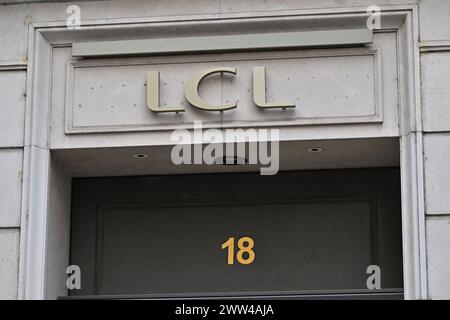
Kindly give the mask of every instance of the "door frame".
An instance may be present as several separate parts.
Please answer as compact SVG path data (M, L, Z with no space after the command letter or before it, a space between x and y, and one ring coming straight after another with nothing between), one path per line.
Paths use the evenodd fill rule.
M255 12L167 17L102 20L88 20L80 30L68 30L65 26L65 21L51 22L32 22L29 26L27 85L22 198L19 276L19 298L34 299L46 299L46 278L54 276L46 272L49 265L47 261L49 224L48 217L50 205L50 184L54 164L51 158L50 134L51 116L51 72L53 48L71 45L75 39L80 39L88 30L96 29L112 33L122 28L154 22L175 23L181 19L185 21L211 21L227 19L242 19L264 17L279 17L316 18L346 16L367 17L366 7L301 10ZM421 110L418 35L418 5L382 6L382 16L390 16L388 29L397 32L399 99L400 159L401 173L403 261L404 275L404 299L427 299L427 282L425 232L424 194ZM69 178L62 183L71 183Z

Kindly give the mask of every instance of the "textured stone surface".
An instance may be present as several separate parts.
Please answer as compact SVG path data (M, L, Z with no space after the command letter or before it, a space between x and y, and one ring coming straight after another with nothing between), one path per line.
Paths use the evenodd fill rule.
M450 185L450 133L434 133L424 135L424 149L425 171L426 214L450 214L450 199L449 195Z
M20 223L21 194L22 182L22 149L0 149L0 227L18 227Z
M422 41L446 40L450 40L450 4L448 0L420 0L419 3L420 36Z
M25 111L26 73L25 71L16 71L18 70L4 71L0 71L0 86L1 90L0 99L0 126L2 134L0 134L0 147L12 147L23 146L24 118ZM0 33L0 39L2 39L2 35Z
M450 73L450 51L445 52L425 53L421 56L422 99L423 117L423 125L425 131L450 131L450 83L449 79Z
M0 229L0 300L7 299L17 299L18 276L19 234L19 229Z
M450 252L449 248L450 238L450 216L443 217L435 217L427 219L427 248L428 287L428 296L432 299L450 299Z

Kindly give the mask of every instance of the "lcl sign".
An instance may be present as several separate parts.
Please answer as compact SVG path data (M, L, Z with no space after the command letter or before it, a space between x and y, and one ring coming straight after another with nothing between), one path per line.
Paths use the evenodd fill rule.
M237 108L237 101L220 105L213 105L206 102L201 98L198 92L199 85L204 78L215 73L226 73L236 75L236 69L228 67L213 67L201 71L188 80L185 87L185 99L194 107L208 111L223 111ZM266 95L265 66L253 67L253 98L255 105L261 108L295 108L295 103L266 102ZM147 104L149 109L153 112L159 113L166 112L185 112L184 108L177 106L160 106L160 92L159 88L160 76L159 71L150 71L147 75Z

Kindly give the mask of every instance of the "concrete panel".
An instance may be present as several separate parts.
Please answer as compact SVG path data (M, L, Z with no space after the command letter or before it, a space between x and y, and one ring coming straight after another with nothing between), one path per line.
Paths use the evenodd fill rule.
M20 226L21 191L22 185L22 149L1 149L0 152L0 227L16 227Z
M54 151L52 155L65 165L64 173L77 177L149 175L158 174L175 174L225 172L246 172L259 171L261 167L266 167L259 164L251 164L235 166L213 165L174 165L171 159L172 146L160 146L144 147L78 149L66 149ZM393 167L399 166L399 145L397 138L388 138L386 139L358 139L299 141L281 142L279 148L279 170L302 170L346 168ZM306 151L312 147L321 147L323 152L313 153ZM136 158L132 156L139 153L148 154L147 158ZM56 188L52 188L52 192L61 192L61 185ZM248 145L246 145L246 157L248 160ZM58 220L59 226L63 224Z
M266 10L274 10L302 9L347 7L358 6L358 7L376 5L381 6L385 5L404 4L413 4L417 3L417 0L376 0L378 1L370 0L304 0L300 1L296 0L268 0L264 1L256 0L248 0L244 1L238 0L222 0L222 12L229 12L255 11Z
M36 1L27 1L23 4L0 6L0 30L7 30L2 35L2 49L0 53L0 60L25 60L27 56L27 40L28 26L30 22L54 21L65 21L70 15L66 12L68 5L75 4L80 5L82 22L92 19L105 19L168 16L183 16L191 14L209 14L254 11L266 11L300 9L329 8L362 7L373 5L374 0L285 0L279 1L275 0L265 1L251 0L247 1L237 0L197 0L193 1L163 0L154 1L140 0L90 1L83 1L31 3ZM379 5L410 4L417 3L417 0L379 0L375 2Z
M449 195L450 185L450 172L449 168L450 164L450 134L439 134L426 134L424 137L424 149L425 171L425 183L426 205L426 214L450 214L450 199Z
M280 127L280 140L299 140L318 139L325 140L329 139L379 137L390 137L398 135L398 96L396 80L397 74L396 55L392 53L396 45L395 33L384 33L375 35L375 45L383 46L381 53L382 69L383 123L366 123L346 125L325 125ZM50 143L52 148L68 148L81 147L85 148L98 147L150 145L173 145L170 130L145 132L140 131L114 135L114 140L108 134L65 134L65 125L66 119L64 107L66 101L65 82L60 79L66 79L67 63L71 58L71 48L55 48L53 52L52 89L52 99ZM173 89L173 84L170 80L175 76L163 72L160 83L161 95L161 102L169 104L183 102L174 100L175 96L168 95L168 90L173 90L177 96L184 93ZM214 84L213 74L210 79L206 79L200 88L200 92L204 98L213 103L221 95L215 95L211 89L205 90L204 86L209 84L218 87L219 83ZM281 77L267 68L267 86L270 94L279 79L273 79L274 76ZM145 104L145 72L138 88L138 95L131 100L140 99ZM165 119L176 115L163 114L154 116L145 105L141 105L141 111L145 112L148 117L158 117L162 124ZM275 114L281 110L259 110L254 105L249 110L263 114ZM125 91L132 84L127 84L123 87L121 82L117 88ZM132 114L134 101L128 101L128 105L131 110L124 109ZM189 112L202 112L192 107L185 105ZM252 89L247 87L246 95L251 99ZM97 59L92 62L96 64L109 59ZM234 80L228 74L226 80ZM114 109L117 109L117 101L114 101ZM107 110L111 115L116 111ZM248 79L251 87L252 78ZM239 72L234 81L240 77ZM218 116L213 112L210 116ZM108 98L102 96L101 99L105 100ZM120 63L126 60L118 59ZM303 102L298 107L303 108ZM246 111L239 107L237 110ZM169 83L166 87L163 82ZM233 95L228 98L237 98ZM285 109L286 113L291 111ZM272 98L282 98L273 96ZM142 119L137 118L142 123ZM117 130L117 126L112 129Z
M377 51L366 49L346 49L342 50L293 51L289 52L240 54L224 54L220 62L216 61L217 57L194 56L186 58L156 58L148 63L133 59L131 65L124 61L113 67L109 61L83 62L75 63L73 72L69 75L67 85L68 98L66 106L68 113L66 117L68 132L75 133L169 129L183 125L192 126L194 121L203 121L219 126L241 125L254 126L258 123L286 125L293 124L356 123L381 122L381 80L382 72ZM216 105L226 104L232 101L239 101L236 109L221 113L201 110L189 105L184 97L185 85L193 75L205 69L219 66L236 68L237 76L215 74L205 79L200 86L200 94L204 101ZM252 73L255 66L265 66L267 70L267 101L283 102L290 101L297 104L297 108L290 110L261 110L253 103L252 82ZM146 107L145 92L145 79L147 71L160 71L161 105L182 107L187 111L181 114L154 114Z
M450 2L447 0L420 0L419 3L419 12L420 34L420 38L422 41L443 40L450 40Z
M450 52L436 52L434 53L426 53L422 54L421 59L422 95L423 117L423 126L425 131L450 131L450 81L448 81L450 76Z
M19 237L19 229L0 229L0 300L11 299L17 299L18 289L18 283Z
M450 252L449 248L450 238L450 216L443 217L428 217L426 225L427 249L428 290L428 297L431 299L450 299Z
M30 22L55 21L65 22L70 16L66 11L69 5L75 4L79 6L81 10L81 19L82 23L87 20L94 19L105 19L165 16L170 15L203 14L220 12L219 0L198 0L194 1L162 0L155 1L141 0L116 0L114 1L75 1L56 3L41 3L0 6L0 26L2 41L2 49L0 52L0 60L25 60L27 56L28 26Z
M26 73L25 71L2 71L0 68L0 86L1 90L0 101L0 127L3 134L0 135L0 147L23 146L24 118L25 111ZM1 38L4 35L0 35Z
M283 52L233 53L221 55L201 55L122 59L106 59L88 60L72 63L65 74L66 68L59 67L59 72L54 72L53 77L57 83L52 87L54 95L59 95L61 90L67 93L65 104L66 133L83 133L171 129L182 126L191 127L194 120L202 120L210 126L255 126L256 122L266 125L331 124L354 123L364 124L384 121L385 126L397 126L397 99L395 33L375 35L374 44L368 48L359 48L308 50ZM200 94L204 100L217 105L237 100L238 108L221 113L203 111L189 105L185 99L184 92L187 81L197 72L215 66L226 66L236 68L237 76L215 74L204 80L200 87ZM262 110L253 103L252 80L252 69L257 66L266 66L267 102L291 102L297 105L296 109L282 110ZM186 112L178 114L155 114L146 108L146 75L147 71L160 71L161 105L184 107ZM62 76L67 79L65 90L60 88ZM64 59L54 52L55 62ZM61 110L54 110L51 115L56 118ZM61 106L59 102L53 101L52 106Z
M66 282L67 278L66 269L69 264L70 238L71 191L71 179L67 170L52 157L51 162L49 201L47 241L48 245L46 257L47 269L46 267L45 299L56 299L59 297L67 295L67 287Z
M264 1L264 3L260 3L260 5L265 4L272 4L280 2L291 7L295 7L295 3L298 6L310 7L327 6L338 6L339 4L343 4L343 1L335 0L303 0L302 4L297 1L293 0L286 0L284 1L274 0L272 1ZM69 0L0 0L0 4L10 4L27 3L50 2L69 2ZM414 0L382 0L376 2L380 5L393 4L397 4L414 3ZM352 1L348 1L347 5L361 5L366 4L370 5L372 0L354 0ZM86 1L103 1L101 0L83 0ZM238 1L227 1L232 3L235 2L240 2ZM258 1L252 1L255 3ZM226 2L225 0L221 2Z

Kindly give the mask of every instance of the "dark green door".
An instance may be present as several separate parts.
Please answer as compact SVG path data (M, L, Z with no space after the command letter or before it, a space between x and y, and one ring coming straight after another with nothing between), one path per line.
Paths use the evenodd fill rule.
M261 176L257 173L188 175L139 177L74 179L71 246L71 264L80 265L82 272L82 289L72 291L71 295L144 295L148 297L267 295L293 296L366 293L367 267L374 264L380 267L382 292L401 293L402 282L400 179L398 168L333 170L283 172L273 176Z

